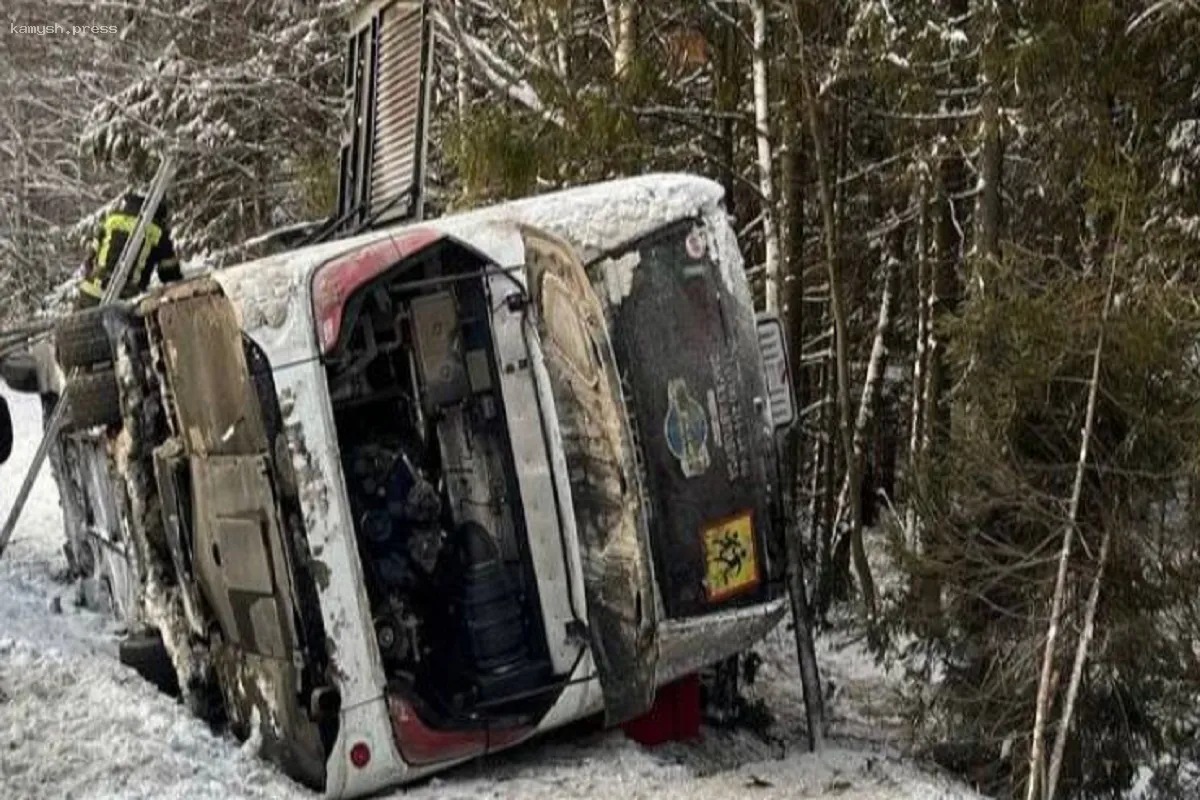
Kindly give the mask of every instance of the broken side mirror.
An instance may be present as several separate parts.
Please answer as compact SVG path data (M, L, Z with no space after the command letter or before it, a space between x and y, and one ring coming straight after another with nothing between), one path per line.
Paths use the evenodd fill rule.
M757 322L759 345L764 365L770 417L776 431L787 429L795 423L797 417L786 340L782 321L775 315L760 315Z

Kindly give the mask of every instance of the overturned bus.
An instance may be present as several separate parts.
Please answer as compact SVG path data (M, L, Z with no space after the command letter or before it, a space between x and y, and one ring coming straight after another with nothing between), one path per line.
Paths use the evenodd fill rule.
M785 608L775 431L790 420L790 390L777 353L765 361L747 280L718 184L686 175L657 175L585 187L289 252L157 289L136 302L66 317L38 359L36 385L49 405L70 373L72 401L52 458L63 501L70 563L93 600L127 622L129 659L144 645L166 652L170 676L195 712L224 719L240 737L259 730L264 753L294 777L334 797L358 796L421 777L597 713L614 725L647 712L659 687L748 648L776 624Z

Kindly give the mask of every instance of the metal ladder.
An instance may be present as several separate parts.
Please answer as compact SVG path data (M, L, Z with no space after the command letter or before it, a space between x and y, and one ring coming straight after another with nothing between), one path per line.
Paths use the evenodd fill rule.
M162 162L152 183L149 197L143 205L134 232L124 246L116 271L105 289L100 306L108 305L121 296L143 244L148 229L174 175L175 165L172 157L167 155ZM0 558L5 551L29 496L34 482L61 428L69 405L71 386L79 371L73 369L65 384L61 395L45 427L43 436L5 523L0 532Z

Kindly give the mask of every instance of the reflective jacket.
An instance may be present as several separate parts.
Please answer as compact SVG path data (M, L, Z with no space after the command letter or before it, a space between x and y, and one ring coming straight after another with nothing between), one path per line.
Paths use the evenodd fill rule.
M101 299L109 281L115 272L126 243L133 234L144 201L140 195L128 194L122 200L118 208L108 213L97 228L85 266L86 274L79 287L82 294L97 301ZM171 237L165 209L161 204L153 220L147 227L143 244L121 295L127 298L145 291L156 269L161 282L168 283L182 278L180 265Z

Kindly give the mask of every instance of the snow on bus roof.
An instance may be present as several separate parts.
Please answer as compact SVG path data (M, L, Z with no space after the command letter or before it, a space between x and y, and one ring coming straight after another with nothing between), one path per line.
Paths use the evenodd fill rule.
M723 187L708 179L685 174L658 174L622 179L545 194L442 217L285 252L220 270L220 280L243 292L292 282L283 274L297 271L305 273L337 256L414 227L435 228L451 236L497 223L528 224L548 231L573 243L586 258L648 233L668 223L717 206L723 197Z
M707 179L685 174L657 174L596 184L516 201L445 219L447 232L453 235L452 228L478 221L509 221L541 228L570 241L588 258L649 233L673 221L697 214L720 203L724 192L720 185Z
M505 262L511 240L496 229L521 224L541 228L574 244L586 259L653 231L673 221L717 210L724 194L721 185L701 177L679 173L650 175L616 180L540 195L430 220L374 231L363 235L281 253L217 271L213 275L240 310L245 330L279 329L294 321L294 299L305 294L313 271L333 258L386 238L417 228L433 229L463 241L504 266L517 266Z

